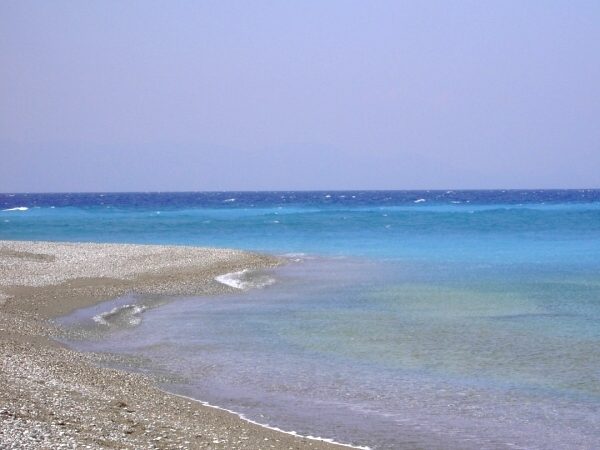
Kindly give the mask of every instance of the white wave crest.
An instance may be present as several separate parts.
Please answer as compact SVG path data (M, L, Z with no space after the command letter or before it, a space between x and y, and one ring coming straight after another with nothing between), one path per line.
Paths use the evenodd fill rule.
M128 325L135 326L141 324L141 314L147 309L144 306L132 304L128 304L122 306L116 307L109 311L97 315L93 317L93 320L98 323L105 326L110 326L111 323L118 322L124 322Z
M223 284L237 289L244 290L255 288L263 288L275 283L275 279L266 275L259 275L255 272L251 272L248 268L240 271L228 273L215 277L215 280Z
M290 258L303 258L307 256L307 254L302 252L289 252L291 253L286 253L282 255L283 257Z
M281 256L290 260L290 261L297 262L301 262L305 260L310 260L315 259L314 257L301 252L292 252L290 253L286 253L282 255Z
M426 199L420 198L422 199L418 199L413 202L415 203L419 203L426 202Z
M229 198L231 199L226 199L222 201L226 203L230 202L234 202L237 200L234 198Z
M3 211L26 211L30 208L23 206L19 207L16 207L7 209L3 209Z

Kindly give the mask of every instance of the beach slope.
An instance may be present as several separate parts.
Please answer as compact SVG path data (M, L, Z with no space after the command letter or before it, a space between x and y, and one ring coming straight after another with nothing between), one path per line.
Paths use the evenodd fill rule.
M268 268L278 264L277 258L234 250L168 246L0 241L0 448L242 448L246 449L281 448L337 448L333 444L289 435L249 423L230 413L160 391L152 379L142 375L101 367L101 356L76 352L59 345L54 339L64 332L51 320L74 310L128 293L168 295L207 295L223 293L233 289L213 280L220 274L246 269Z

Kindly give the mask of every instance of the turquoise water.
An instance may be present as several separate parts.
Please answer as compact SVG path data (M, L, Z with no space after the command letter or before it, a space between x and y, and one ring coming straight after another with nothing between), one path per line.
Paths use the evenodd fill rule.
M0 238L160 243L238 247L286 255L290 263L266 274L239 274L251 289L222 297L166 299L126 298L75 313L65 323L106 331L101 338L70 343L86 350L119 352L146 357L138 370L179 376L167 389L239 412L256 421L289 430L379 448L596 448L600 438L600 191L445 191L437 192L386 192L103 194L1 197Z

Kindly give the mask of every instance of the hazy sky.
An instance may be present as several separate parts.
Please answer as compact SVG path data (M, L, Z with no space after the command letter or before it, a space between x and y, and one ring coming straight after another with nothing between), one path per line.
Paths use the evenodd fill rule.
M29 191L221 190L600 187L600 1L342 1L163 1L4 1L0 5L0 192Z

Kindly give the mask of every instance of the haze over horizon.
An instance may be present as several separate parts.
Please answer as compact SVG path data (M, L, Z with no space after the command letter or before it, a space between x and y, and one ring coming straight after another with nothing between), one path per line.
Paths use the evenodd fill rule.
M580 1L515 2L376 2L131 2L19 1L0 4L0 192L68 192L401 189L600 188L600 3Z

